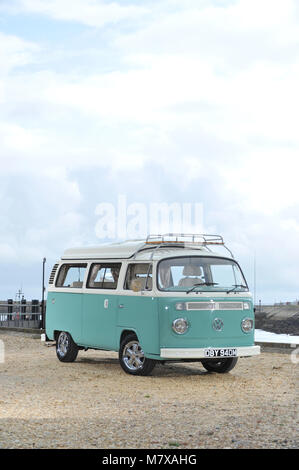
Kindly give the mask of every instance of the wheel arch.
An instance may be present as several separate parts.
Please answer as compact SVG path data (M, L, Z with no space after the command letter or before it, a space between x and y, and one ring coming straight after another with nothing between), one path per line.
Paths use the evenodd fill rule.
M54 340L57 341L58 339L59 334L62 332L68 333L73 341L74 341L71 333L69 332L71 331L61 329L59 330L54 330L53 333Z
M54 340L57 341L59 334L62 330L54 330L53 333Z
M124 328L121 332L120 336L119 337L118 347L120 348L120 346L125 337L130 334L134 333L140 342L140 337L138 335L137 331L135 329L131 328Z

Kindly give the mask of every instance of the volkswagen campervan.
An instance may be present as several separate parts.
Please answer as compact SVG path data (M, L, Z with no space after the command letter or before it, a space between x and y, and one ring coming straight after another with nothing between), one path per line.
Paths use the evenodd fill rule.
M239 265L228 248L225 255L212 251L210 247L218 245L226 248L222 237L217 235L149 235L147 239L108 244L96 247L68 249L54 266L49 280L46 315L46 332L48 339L56 341L56 351L58 359L63 362L75 361L79 350L93 349L118 351L120 364L125 372L135 375L149 375L157 362L174 361L199 361L207 371L222 373L230 371L236 364L238 358L259 355L260 347L254 345L254 312L252 298L245 278Z

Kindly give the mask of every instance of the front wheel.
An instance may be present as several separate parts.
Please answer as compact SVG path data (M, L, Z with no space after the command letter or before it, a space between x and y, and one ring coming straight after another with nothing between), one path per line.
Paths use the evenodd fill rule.
M67 332L61 331L63 332L60 332L57 338L56 345L56 352L58 359L62 362L74 362L78 354L78 346L74 342L70 334Z
M234 357L232 358L211 359L203 360L201 361L203 366L207 371L212 372L222 373L226 373L233 369L235 366L237 362L238 358Z
M126 373L134 375L140 375L145 376L150 374L155 367L156 361L151 359L146 358L136 335L132 333L127 335L121 343L119 353L119 358L120 364L122 368Z

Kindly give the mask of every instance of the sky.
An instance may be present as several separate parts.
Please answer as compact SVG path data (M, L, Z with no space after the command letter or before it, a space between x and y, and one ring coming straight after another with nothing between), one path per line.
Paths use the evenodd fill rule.
M299 143L298 120L299 98L299 3L295 0L36 0L0 0L0 299L13 298L20 286L28 299L41 297L42 258L47 257L46 276L66 248L118 240L99 239L97 228L101 203L117 207L120 196L127 200L127 220L132 214L128 207L144 207L149 210L151 204L201 204L203 226L194 226L194 232L221 233L241 265L251 289L262 303L296 300L299 296L299 190Z

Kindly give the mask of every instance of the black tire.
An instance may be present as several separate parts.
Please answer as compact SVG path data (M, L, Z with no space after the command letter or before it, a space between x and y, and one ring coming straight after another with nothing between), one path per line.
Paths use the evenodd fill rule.
M122 368L126 373L133 375L145 376L150 374L155 367L156 361L145 357L137 337L134 333L130 333L124 337L121 343L119 353L119 361Z
M56 352L58 359L62 362L74 362L77 357L79 349L77 345L74 342L70 334L67 332L62 331L58 334L56 342Z
M227 373L233 369L236 365L238 358L234 357L233 358L206 359L201 361L203 366L207 371L212 372L223 373Z

